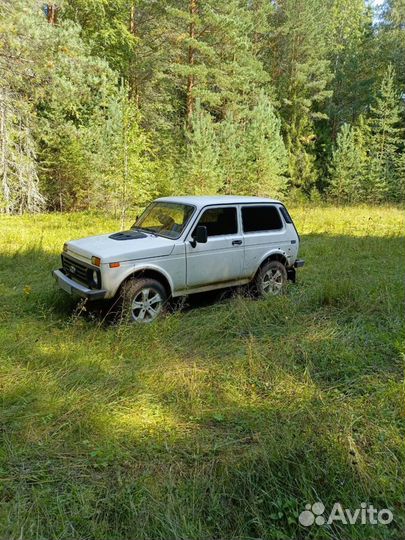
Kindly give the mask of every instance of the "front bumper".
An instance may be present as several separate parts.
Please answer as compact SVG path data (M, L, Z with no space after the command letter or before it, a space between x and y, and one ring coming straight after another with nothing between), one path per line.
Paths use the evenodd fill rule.
M60 288L69 294L92 300L96 300L104 298L107 292L106 290L102 289L90 289L68 277L65 273L64 274L61 268L57 270L53 270L52 274Z

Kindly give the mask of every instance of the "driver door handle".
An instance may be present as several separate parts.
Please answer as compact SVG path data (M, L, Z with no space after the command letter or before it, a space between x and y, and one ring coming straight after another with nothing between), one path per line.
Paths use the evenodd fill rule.
M242 245L242 240L234 240L233 242L232 240L232 245Z

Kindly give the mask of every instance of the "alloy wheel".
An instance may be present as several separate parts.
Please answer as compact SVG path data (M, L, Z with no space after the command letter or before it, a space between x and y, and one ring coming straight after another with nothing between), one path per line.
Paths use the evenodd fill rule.
M284 285L284 281L282 273L277 269L271 268L263 274L262 281L262 290L265 295L276 295L280 294L282 290Z
M159 314L162 308L163 302L161 295L155 289L148 287L140 290L135 296L132 302L131 311L132 319L136 322L148 323L154 320Z

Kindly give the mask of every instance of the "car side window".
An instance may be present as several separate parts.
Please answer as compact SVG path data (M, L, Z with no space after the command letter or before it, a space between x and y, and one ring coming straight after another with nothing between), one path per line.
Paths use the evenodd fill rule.
M197 226L205 226L207 229L208 237L213 236L236 234L238 230L237 221L237 212L236 207L220 207L216 208L211 208L204 211L197 224Z
M285 207L283 206L279 206L279 209L284 218L285 222L289 224L292 224L293 222L291 217L289 213Z
M278 230L282 228L282 223L280 215L276 207L269 205L264 205L256 206L251 205L242 207L242 214L243 232L260 232Z

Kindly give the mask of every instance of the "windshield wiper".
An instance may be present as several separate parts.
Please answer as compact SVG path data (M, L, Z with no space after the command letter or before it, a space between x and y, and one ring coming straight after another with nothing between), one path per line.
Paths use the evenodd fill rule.
M157 237L159 236L154 230L144 227L133 227L133 228L138 230L147 232Z

